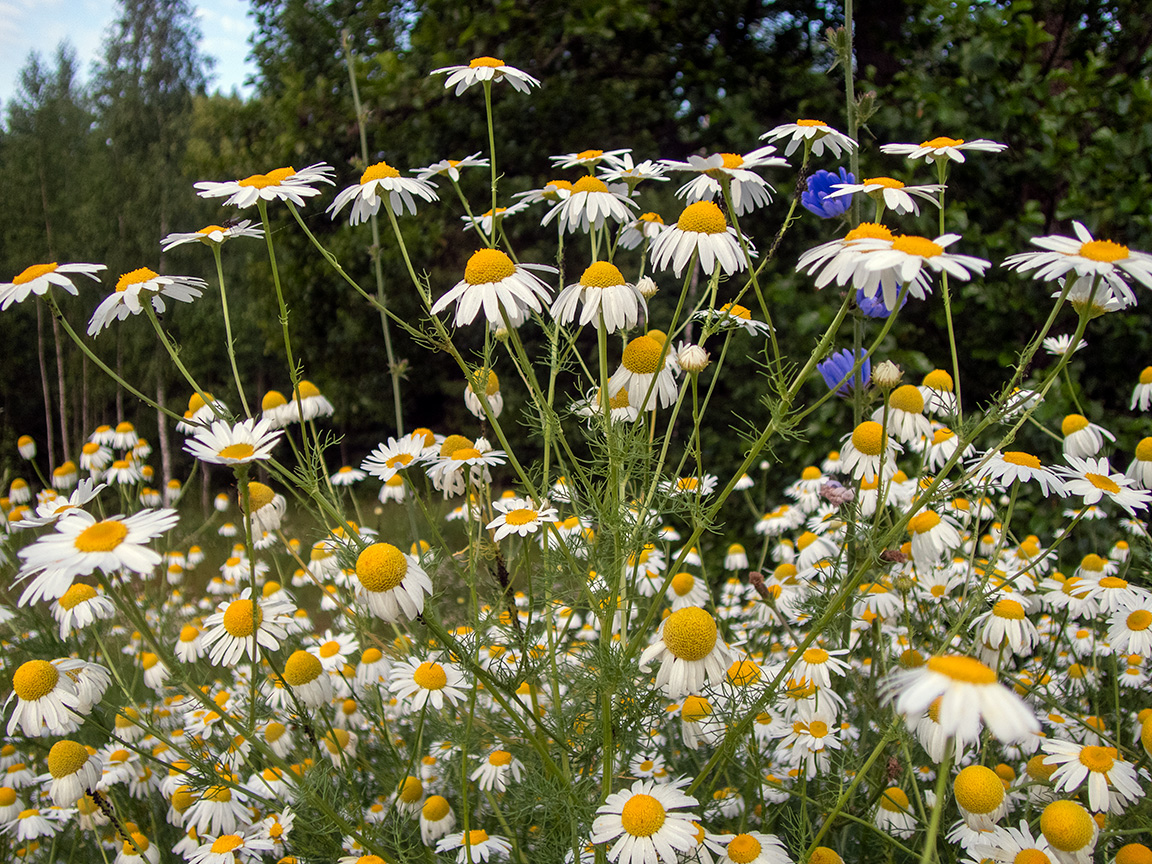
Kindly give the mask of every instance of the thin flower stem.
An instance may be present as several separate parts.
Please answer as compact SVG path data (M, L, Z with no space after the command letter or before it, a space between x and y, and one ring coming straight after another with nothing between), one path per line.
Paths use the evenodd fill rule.
M257 204L264 230L267 251L269 258L274 287L277 299L283 340L292 388L292 394L297 407L300 422L302 427L305 421L299 387L301 376L292 351L288 322L289 318L288 309L285 302L272 239L272 231L268 216L266 200L260 198ZM306 434L303 439L306 453L308 449ZM290 210L295 212L295 208L288 202Z
M498 230L497 201L497 165L495 151L494 126L492 108L492 98L491 94L492 84L490 80L483 81L489 149L491 183L492 221L492 236L489 240L490 248L494 247L494 239Z
M945 746L945 754L938 767L934 806L930 816L927 833L924 842L918 864L927 864L935 856L939 861L939 854L936 848L936 840L944 807L947 784L950 779L950 770L954 747L954 742L950 738Z
M218 419L226 419L217 401L209 396L208 392L201 387L179 358L179 350L171 341L163 329L151 304L147 302L143 304L145 312L160 340L176 367L192 387L194 392L202 397Z
M226 348L236 387L246 418L251 418L252 414L247 401L244 387L239 374L236 358L234 340L232 332L225 280L222 267L220 244L211 243L220 290L220 296L226 336Z

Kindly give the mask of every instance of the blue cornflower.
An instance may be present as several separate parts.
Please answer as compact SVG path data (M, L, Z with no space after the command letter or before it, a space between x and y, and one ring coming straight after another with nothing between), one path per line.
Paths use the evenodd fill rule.
M887 318L891 313L884 301L882 292L878 291L871 299L865 295L863 289L858 289L856 293L856 301L859 308L865 316L875 318ZM907 293L901 304L901 309L907 304Z
M863 386L867 386L870 380L871 365L865 351L861 349L858 356L848 348L831 355L817 365L817 369L824 379L827 386L841 396L846 397L851 395L855 383L856 377L852 372L857 356L863 357L863 362L859 371L860 379Z
M821 218L827 219L842 215L849 209L853 195L846 195L830 199L827 196L834 191L833 186L840 184L855 184L855 177L841 166L838 173L821 170L814 172L807 180L807 191L803 192L800 199L802 206Z

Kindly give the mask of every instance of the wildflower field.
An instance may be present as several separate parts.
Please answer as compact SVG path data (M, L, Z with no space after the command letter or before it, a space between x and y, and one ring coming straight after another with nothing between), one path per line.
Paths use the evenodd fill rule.
M33 261L0 285L0 310L40 303L87 362L121 388L141 418L100 425L51 469L32 434L20 434L2 508L4 740L0 755L0 860L85 862L472 862L670 864L1151 863L1152 583L1149 579L1152 438L1132 434L1152 407L1152 365L1121 385L1131 395L1123 423L1093 422L1072 361L1109 315L1132 309L1152 287L1152 255L1089 231L1090 213L992 262L969 253L966 238L979 216L954 200L950 184L1008 149L976 130L926 128L922 141L871 142L861 133L875 106L853 90L852 7L828 41L845 85L842 117L798 117L721 151L674 160L625 148L548 155L554 175L529 192L507 193L496 104L512 99L525 110L548 85L503 56L427 70L483 133L471 150L422 167L371 159L363 137L359 177L310 153L305 167L261 165L241 179L205 178L175 193L220 205L213 224L168 233L161 246L196 250L200 267L178 275L141 266L118 275L93 261ZM326 396L294 340L310 313L285 300L296 271L277 260L288 237L307 244L352 315L380 321L379 346L346 346L368 372L383 369L394 423L351 459L332 427L343 406ZM958 293L1000 269L1045 312L1042 325L1017 346L989 398L966 396L966 353L955 316ZM259 249L275 302L273 390L244 376L232 327L256 308L238 302L224 262L241 247ZM406 424L397 334L451 364L460 426L422 429ZM146 324L187 405L177 413L96 349L120 328ZM434 207L452 211L467 264L448 282L412 252L406 226ZM796 354L769 275L781 263L796 273L821 324L812 343ZM193 308L210 308L225 332L209 389L172 332ZM316 231L317 218L348 223L374 248L374 282L361 282ZM176 425L186 471L165 482L140 431L159 412ZM935 344L898 345L896 322L917 305L941 309L945 336ZM719 397L730 368L753 377L751 403ZM389 285L378 262L384 246L399 254L408 282ZM936 367L913 376L890 358L915 349ZM87 321L62 310L63 293L94 299ZM510 222L537 225L530 245L508 235ZM674 190L677 213L653 210L659 189ZM419 315L396 314L397 293L419 298ZM819 240L798 249L791 240L801 219ZM773 230L754 237L741 227L753 220Z

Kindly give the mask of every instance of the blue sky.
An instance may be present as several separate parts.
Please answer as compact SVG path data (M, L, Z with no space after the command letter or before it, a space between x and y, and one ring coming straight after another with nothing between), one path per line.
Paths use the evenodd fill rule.
M59 42L69 40L77 52L84 81L88 80L92 64L100 55L104 38L117 13L119 5L115 0L0 0L0 103L7 103L17 88L20 70L25 66L29 53L34 50L50 61ZM254 69L246 60L248 49L247 39L252 29L247 0L190 0L196 9L203 38L201 46L204 53L217 59L212 88L229 92L235 87L243 90L243 81Z

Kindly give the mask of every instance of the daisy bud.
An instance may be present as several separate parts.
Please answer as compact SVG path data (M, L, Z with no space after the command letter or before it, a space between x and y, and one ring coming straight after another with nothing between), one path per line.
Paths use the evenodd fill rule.
M886 360L876 366L873 372L872 378L874 383L880 388L884 390L890 390L898 386L902 378L902 370L897 364Z
M635 284L638 290L645 300L649 300L658 293L658 288L652 277L644 276Z
M680 348L677 358L680 366L683 370L692 374L700 374L710 363L709 353L699 345L691 344L685 344Z
M21 435L18 440L18 450L21 457L26 460L30 460L35 458L37 451L35 439L28 435Z

